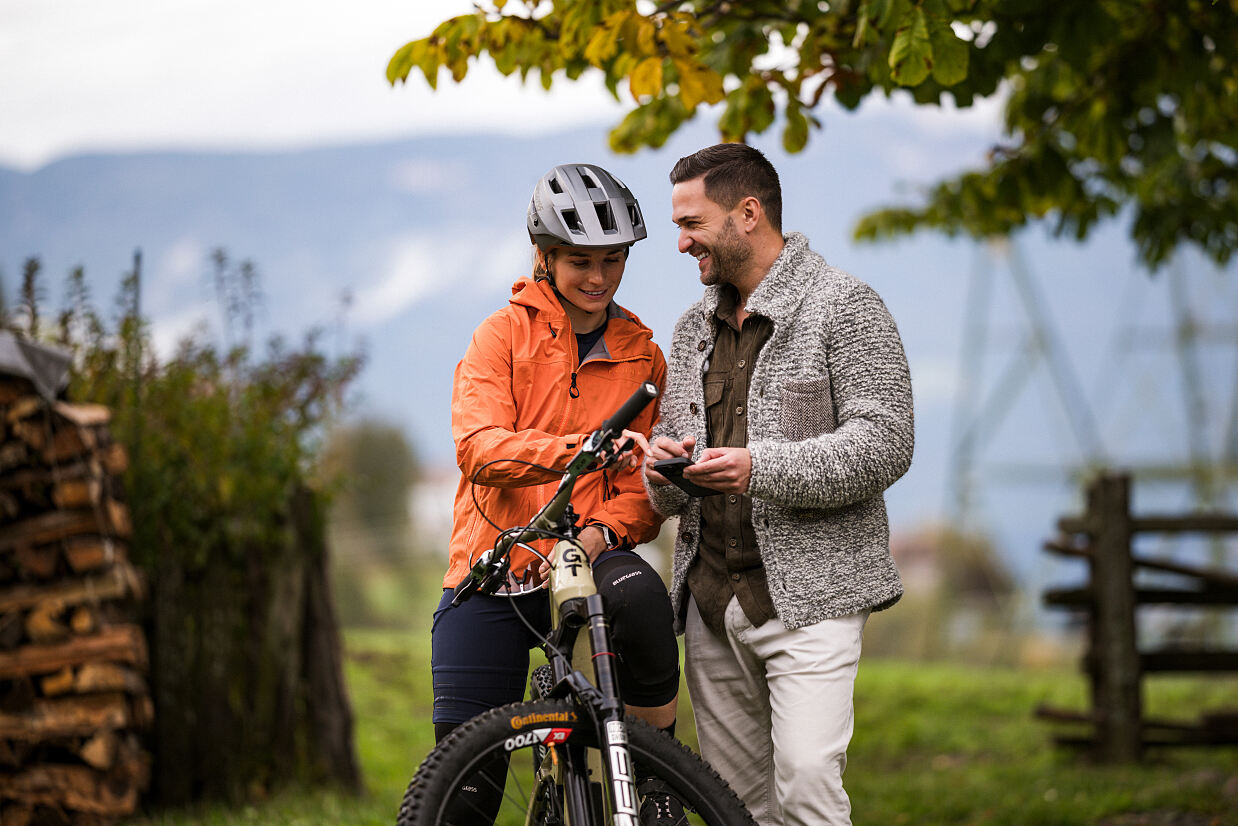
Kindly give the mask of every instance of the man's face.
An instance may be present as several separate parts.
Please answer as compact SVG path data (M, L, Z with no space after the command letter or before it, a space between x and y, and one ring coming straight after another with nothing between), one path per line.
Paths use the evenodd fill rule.
M734 211L728 211L706 196L703 177L673 185L672 194L672 219L680 228L678 246L679 252L688 253L697 259L701 282L707 286L720 283L735 283L752 256L751 244L737 231Z

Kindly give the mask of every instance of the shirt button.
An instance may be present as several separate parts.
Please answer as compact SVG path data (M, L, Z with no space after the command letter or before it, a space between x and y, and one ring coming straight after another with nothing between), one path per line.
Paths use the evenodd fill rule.
M744 411L744 409L742 405L741 406L737 406L735 410L736 415L743 415Z
M736 366L741 369L745 367L746 361L742 359L738 361Z
M731 574L731 579L734 581L739 581L741 578L741 574L736 572Z
M728 544L729 546L734 547L737 545L737 539L733 537L729 539Z
M729 503L733 504L737 502L739 498L735 495L729 495L728 498Z

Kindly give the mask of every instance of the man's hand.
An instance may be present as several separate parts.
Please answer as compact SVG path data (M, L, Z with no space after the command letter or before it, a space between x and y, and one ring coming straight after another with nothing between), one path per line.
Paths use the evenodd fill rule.
M658 486L665 486L672 483L653 468L653 464L658 461L679 456L690 457L696 441L694 436L688 436L681 443L666 437L658 437L652 444L646 446L645 454L647 458L644 466L645 475L651 485Z
M748 448L708 448L702 454L699 460L684 470L684 478L696 484L726 493L743 494L747 492L751 476L751 456Z
M577 536L577 541L582 546L591 564L607 547L607 542L601 529L593 524L584 528ZM551 565L544 561L539 564L536 575L536 581L539 583L548 577ZM554 561L554 549L552 548L548 558Z

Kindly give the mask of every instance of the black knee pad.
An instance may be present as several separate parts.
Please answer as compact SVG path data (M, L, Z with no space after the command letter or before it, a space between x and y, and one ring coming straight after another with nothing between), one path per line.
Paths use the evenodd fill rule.
M623 700L630 705L652 707L665 705L677 696L679 680L679 655L674 633L672 606L666 588L659 575L647 562L634 552L611 553L605 555L592 569L599 593L605 598L617 658L616 671Z

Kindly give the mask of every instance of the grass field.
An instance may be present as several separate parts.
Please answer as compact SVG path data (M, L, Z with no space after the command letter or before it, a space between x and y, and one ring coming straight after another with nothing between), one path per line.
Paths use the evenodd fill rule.
M1000 824L1038 826L1238 826L1238 748L1158 751L1140 766L1100 767L1052 746L1050 729L1031 715L1037 703L1083 709L1087 690L1085 679L1069 670L1013 670L870 659L863 660L856 690L856 730L845 780L853 801L855 826ZM346 637L348 681L356 715L356 735L368 792L360 799L318 789L289 790L242 808L208 808L159 814L139 822L153 826L238 823L271 825L391 824L408 778L433 742L426 631L350 631ZM1203 710L1238 706L1238 679L1148 679L1144 698L1150 715L1187 720ZM681 737L695 742L686 701L681 706Z

